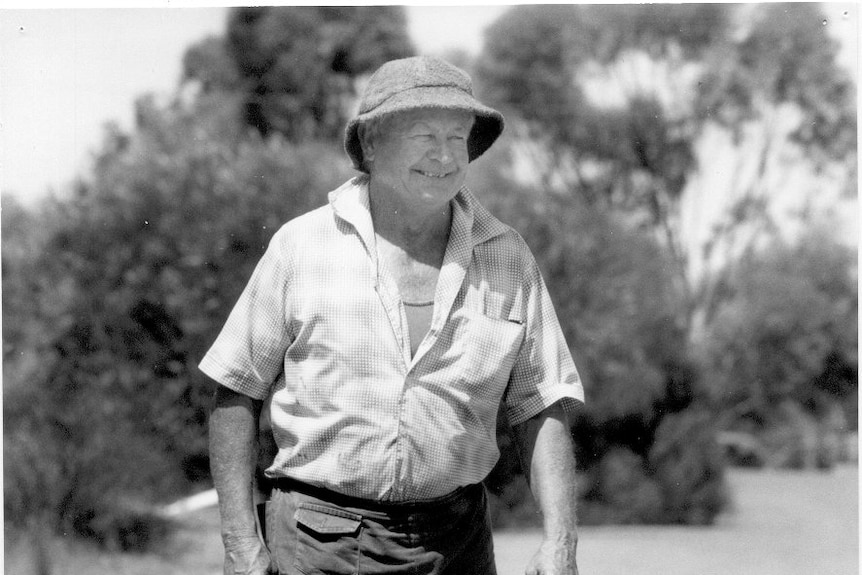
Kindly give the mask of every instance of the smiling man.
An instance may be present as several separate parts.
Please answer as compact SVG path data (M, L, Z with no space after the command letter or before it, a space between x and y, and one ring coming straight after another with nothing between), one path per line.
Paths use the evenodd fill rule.
M277 232L212 348L201 362L201 369L218 383L210 425L212 471L219 495L226 574L283 573L489 575L496 573L483 481L498 459L495 433L498 408L502 401L516 436L529 482L543 516L545 536L526 573L574 575L576 570L575 465L567 419L583 400L583 390L539 270L523 239L485 210L463 183L470 163L489 149L504 128L502 115L474 99L469 75L440 59L418 57L388 62L370 78L357 115L347 126L344 148L361 174L329 194L329 205L288 222ZM257 427L263 401L271 397L271 421L278 452L267 473L276 486L266 508L266 542L260 540L255 525L252 479L257 457Z

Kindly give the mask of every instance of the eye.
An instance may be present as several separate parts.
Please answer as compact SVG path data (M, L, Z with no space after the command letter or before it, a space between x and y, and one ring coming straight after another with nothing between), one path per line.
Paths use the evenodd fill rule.
M428 141L434 137L430 134L424 133L419 133L411 136L411 138L420 141Z

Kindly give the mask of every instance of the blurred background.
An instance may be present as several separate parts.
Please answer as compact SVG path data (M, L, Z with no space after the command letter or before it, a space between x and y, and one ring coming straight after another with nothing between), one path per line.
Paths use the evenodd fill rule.
M524 236L541 267L586 389L588 407L572 429L578 450L582 571L689 573L855 572L858 565L858 399L857 5L817 3L731 4L290 7L34 10L0 10L0 115L2 227L4 562L8 573L220 573L218 517L212 507L176 516L164 506L210 489L205 427L212 391L197 368L269 240L283 222L326 202L326 193L352 175L340 137L368 74L389 59L420 53L443 56L472 73L479 98L505 112L508 130L490 152L472 165L468 183L490 210ZM489 478L501 575L521 572L538 540L539 518L511 444L507 422L499 420L500 463Z

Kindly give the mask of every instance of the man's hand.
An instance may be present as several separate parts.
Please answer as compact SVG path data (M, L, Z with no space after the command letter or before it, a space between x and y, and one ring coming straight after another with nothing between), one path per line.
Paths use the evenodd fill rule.
M525 571L525 575L578 575L578 570L576 562L576 540L556 542L545 540L532 558Z
M266 575L274 573L271 564L270 553L257 535L244 537L228 537L224 539L225 548L224 575Z

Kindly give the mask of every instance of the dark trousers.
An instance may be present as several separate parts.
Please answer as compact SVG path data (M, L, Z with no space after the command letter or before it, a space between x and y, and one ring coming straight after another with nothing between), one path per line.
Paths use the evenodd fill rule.
M356 575L387 574L414 575L496 575L491 531L485 491L482 485L469 486L437 499L414 503L384 503L357 499L287 480L278 481L266 506L266 539L275 565L280 575Z

